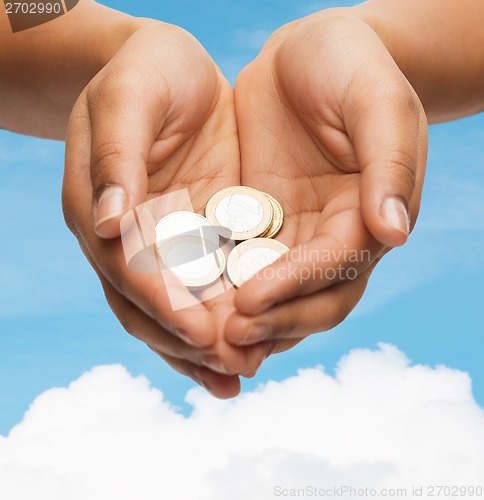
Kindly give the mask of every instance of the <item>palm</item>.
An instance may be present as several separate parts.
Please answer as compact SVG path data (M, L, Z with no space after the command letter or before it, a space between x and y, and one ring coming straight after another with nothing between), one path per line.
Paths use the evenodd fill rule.
M240 184L240 156L232 88L218 71L213 75L219 80L208 87L218 89L216 95L203 97L192 103L186 103L186 107L192 110L190 121L181 125L187 127L185 133L177 137L176 141L166 140L166 130L171 128L171 123L165 123L166 129L153 145L148 166L149 178L147 199L151 199L170 192L187 189L195 211L203 215L206 204L212 195L224 188ZM206 301L202 304L212 313L219 332L219 348L223 349L221 336L225 319L233 310L233 291L228 290L225 294ZM184 108L181 115L172 117L174 122L183 120L186 109ZM207 117L206 103L212 101L211 110ZM166 156L166 142L173 152Z
M295 250L272 267L272 273L261 273L242 286L235 299L237 311L227 322L226 338L237 345L256 345L260 341L275 340L274 352L286 350L310 334L331 329L343 321L362 296L370 274L379 259L389 249L384 245L397 246L403 244L408 236L408 217L402 200L407 201L412 221L417 215L425 167L426 135L425 117L417 96L379 39L367 25L350 17L330 15L317 14L285 26L272 35L262 52L240 75L236 87L236 108L241 148L241 179L244 184L268 191L281 200L285 213L285 223L278 238Z
M149 179L148 188L148 199L170 192L187 188L196 211L203 212L206 203L212 194L225 187L240 183L239 148L235 120L232 90L229 84L219 74L215 75L218 81L209 86L218 89L215 96L206 96L210 100L212 109L207 110L207 100L203 95L199 102L185 103L183 109L179 109L179 115L174 115L164 128L153 145L148 164ZM184 133L174 134L175 122L179 128L184 128ZM192 112L189 116L186 112L187 108ZM189 122L183 123L184 115Z
M291 29L287 27L270 40L259 56L240 74L236 87L236 108L241 149L241 179L243 184L267 191L279 199L284 208L285 218L283 227L277 238L290 247L298 247L303 260L298 261L293 251L288 264L282 263L275 265L283 274L275 273L275 280L260 276L249 281L239 292L236 298L237 314L228 319L227 338L238 345L257 345L258 339L249 335L253 325L268 325L273 333L265 339L276 339L273 352L286 351L311 333L328 330L339 324L354 307L363 294L370 273L378 259L388 249L371 235L363 219L360 202L362 176L353 144L346 129L340 105L344 100L344 91L350 84L355 66L351 63L336 73L332 82L329 77L334 61L318 59L318 76L314 76L315 61L309 61L306 51L314 48L302 35L301 52L293 53L281 63L278 38L284 39ZM297 50L298 42L291 40L289 51ZM318 85L322 78L325 82L324 93ZM323 54L327 52L319 48L314 53ZM285 274L292 269L296 274Z
M233 294L230 292L184 311L173 311L161 276L136 273L127 269L120 237L104 241L94 234L91 215L92 191L90 168L93 137L90 126L92 109L90 105L88 88L80 98L71 117L66 158L66 172L64 184L64 206L67 221L78 236L84 252L99 275L108 300L113 310L128 331L148 344L176 369L191 376L195 373L204 373L203 378L211 378L212 389L221 394L234 394L237 390L237 382L232 378L224 381L223 376L217 377L206 369L196 368L192 361L200 358L193 348L186 350L172 334L178 329L192 334L198 332L199 338L212 337L215 329L217 341L207 350L225 358L227 366L234 367L234 372L253 371L242 349L226 344L222 336L225 319L233 310ZM169 92L170 99L159 112L155 106L160 92L149 85L138 106L149 104L154 126L158 128L147 157L147 188L143 202L180 189L187 189L195 212L202 213L209 198L220 189L240 183L240 158L232 89L208 56L202 61L199 53L197 60L185 63L197 69L198 76L181 82ZM157 65L151 60L148 68L141 68L139 74L145 74ZM94 83L94 89L103 97L102 86L100 92ZM135 96L143 93L138 88ZM101 85L105 76L100 74ZM185 352L192 353L185 359Z
M171 124L165 123L165 130L153 145L148 165L149 179L147 200L181 189L187 189L195 211L202 214L210 197L223 188L241 184L241 178L239 141L236 122L233 89L217 70L218 81L209 87L218 89L211 111L207 117L205 106L211 100L210 96L200 97L194 103L186 103L186 108L192 108L192 113L182 125L187 131L184 136L178 136L176 141L166 140L166 130L170 130ZM267 349L262 345L254 348L236 347L226 342L223 337L226 320L235 310L234 304L235 290L229 288L225 293L205 301L200 305L211 313L217 332L217 340L214 350L235 373L252 374ZM174 116L172 120L180 126L179 120L183 120L186 112L185 107L179 116ZM166 155L166 142L173 154Z
M326 140L322 141L313 134L298 111L305 104L301 102L306 96L304 90L293 86L291 95L286 95L276 83L281 77L275 74L271 62L271 50L266 50L246 69L237 86L237 114L239 123L242 148L242 183L269 191L280 199L285 211L285 220L283 228L278 238L291 247L308 242L317 237L329 237L339 241L350 241L359 246L383 249L369 234L360 215L359 204L360 175L356 162L354 150L344 130L339 129L335 119L324 124Z

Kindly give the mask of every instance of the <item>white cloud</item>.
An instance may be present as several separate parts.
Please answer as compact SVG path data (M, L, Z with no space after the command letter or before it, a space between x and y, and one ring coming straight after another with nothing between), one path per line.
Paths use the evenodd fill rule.
M381 345L378 351L356 350L341 360L334 379L320 367L300 371L298 375L281 382L270 382L229 402L216 401L200 389L192 389L185 398L194 407L190 417L182 417L144 377L133 378L122 366L101 366L86 373L68 387L51 389L36 399L20 424L0 441L0 498L12 500L45 500L150 499L237 500L274 498L274 488L335 487L346 485L356 488L407 488L421 484L480 484L484 467L484 412L473 399L468 375L445 367L411 366L405 355L392 346Z

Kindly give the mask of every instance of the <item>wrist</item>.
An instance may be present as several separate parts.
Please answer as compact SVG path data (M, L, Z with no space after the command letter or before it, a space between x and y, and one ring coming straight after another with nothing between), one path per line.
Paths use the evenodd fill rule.
M393 59L419 96L430 122L435 123L453 120L480 112L484 109L484 94L482 84L484 77L484 61L481 50L476 49L484 44L484 35L478 22L484 12L484 5L480 2L467 2L466 7L455 2L430 0L425 2L418 0L408 0L391 2L382 0L369 0L363 4L350 8L355 16L367 24L380 39Z
M352 12L354 17L356 17L366 24L377 35L400 69L408 78L412 73L409 54L412 51L407 38L400 28L398 22L395 22L392 17L385 12L381 12L365 3L349 8ZM420 56L425 56L421 53Z
M133 35L138 31L149 25L158 24L163 24L159 21L146 18L140 18L124 15L124 17L117 19L109 25L106 29L99 33L99 38L96 42L97 47L94 52L92 62L94 66L90 69L97 73L110 62L110 61L126 42Z
M338 18L346 18L360 21L367 25L378 37L397 64L403 72L407 65L407 50L405 37L401 35L397 22L393 22L391 17L371 7L366 3L351 7L329 8L314 14L314 21L321 25L321 22L332 22Z
M428 43L425 39L421 40L421 31L419 26L411 27L405 26L405 20L388 10L375 8L373 3L366 2L357 6L331 9L324 10L314 15L314 20L320 28L325 22L329 25L335 22L349 20L364 24L381 42L384 48L414 89L422 102L426 111L432 111L438 107L436 100L443 100L442 96L438 96L435 91L436 62L427 49Z

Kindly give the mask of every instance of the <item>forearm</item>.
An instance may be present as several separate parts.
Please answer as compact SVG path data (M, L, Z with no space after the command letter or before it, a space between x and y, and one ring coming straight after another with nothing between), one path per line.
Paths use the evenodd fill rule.
M72 106L82 90L91 79L110 59L131 34L148 21L137 19L97 4L90 0L81 0L75 8L66 14L48 23L22 32L12 33L7 16L3 8L0 15L0 127L21 133L43 137L59 139L64 139L68 119Z
M442 122L477 113L484 110L484 0L370 0L350 10L372 27L379 36L420 97L430 122Z

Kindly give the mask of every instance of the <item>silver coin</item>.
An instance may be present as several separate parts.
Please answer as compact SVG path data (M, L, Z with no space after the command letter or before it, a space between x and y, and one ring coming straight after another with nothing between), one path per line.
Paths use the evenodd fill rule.
M177 236L163 242L160 246L158 250L163 265L177 276L181 283L188 288L201 288L212 284L221 276L225 269L226 260L223 250L210 241L201 239L197 237Z
M275 262L284 254L289 251L288 247L276 240L260 238L244 241L233 249L229 255L227 263L227 270L229 278L236 287L240 287L245 282L251 278L261 270Z
M219 234L206 218L198 214L186 211L178 211L170 214L162 218L156 225L156 239L158 248L165 242L173 238L182 236L189 237L197 237L210 242L217 246L219 245Z
M245 240L257 237L267 231L271 224L273 219L273 209L271 203L265 195L254 189L243 186L235 186L221 190L212 197L207 204L206 211L206 216L209 221L217 230L222 237L239 241Z

